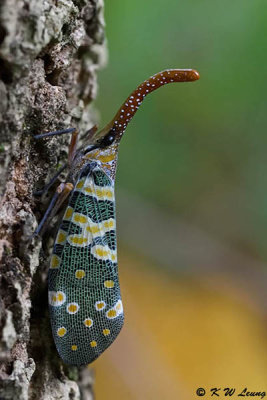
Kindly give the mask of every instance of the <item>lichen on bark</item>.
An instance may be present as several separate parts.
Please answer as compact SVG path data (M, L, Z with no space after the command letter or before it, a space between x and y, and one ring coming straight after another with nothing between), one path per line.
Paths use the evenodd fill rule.
M29 239L45 209L47 199L36 199L33 195L34 190L41 187L55 172L66 155L68 138L63 136L36 142L33 138L33 134L69 127L77 127L82 133L92 126L94 117L90 104L96 95L96 71L105 60L105 44L102 0L2 0L0 7L0 186L1 193L0 224L1 293L0 300L0 349L1 353L0 384L0 399L92 399L92 375L89 369L79 370L63 365L56 352L51 335L47 310L46 275L53 228L47 232L44 241Z

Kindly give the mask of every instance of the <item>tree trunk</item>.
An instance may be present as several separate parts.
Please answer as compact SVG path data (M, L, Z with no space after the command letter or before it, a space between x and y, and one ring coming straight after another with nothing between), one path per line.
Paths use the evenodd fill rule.
M88 108L96 93L96 71L105 56L102 6L102 0L2 0L0 10L0 122L1 126L0 147L0 182L2 198L0 212L1 304L0 325L1 366L0 371L0 399L91 399L93 378L89 368L79 369L63 365L56 351L51 334L48 312L46 275L54 230L52 225L42 240L30 238L49 202L48 198L34 198L33 191L42 187L56 171L66 156L69 138L64 136L35 140L32 135L48 131L77 126L82 133L92 126L92 116Z

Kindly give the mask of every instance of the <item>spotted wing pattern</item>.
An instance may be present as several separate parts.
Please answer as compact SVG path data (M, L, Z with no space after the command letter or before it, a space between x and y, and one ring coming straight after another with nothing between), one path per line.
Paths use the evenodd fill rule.
M48 279L49 291L49 305L53 335L57 349L64 362L73 365L81 365L90 363L98 357L115 339L122 328L124 317L119 285L117 261L114 183L99 166L93 166L89 164L81 173L71 196L57 235L51 259Z

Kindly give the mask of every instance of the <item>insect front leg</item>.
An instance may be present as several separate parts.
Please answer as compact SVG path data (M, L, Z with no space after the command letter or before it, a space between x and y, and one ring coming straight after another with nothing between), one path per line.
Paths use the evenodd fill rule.
M34 139L40 139L52 136L56 136L64 134L68 134L71 133L72 135L68 153L68 162L64 164L63 165L56 173L46 185L40 190L34 192L33 194L36 196L40 196L50 189L49 188L54 184L54 183L60 175L67 167L67 166L71 164L71 162L75 156L78 138L78 132L76 128L69 128L67 129L48 132L37 135L34 136Z
M56 214L62 204L67 198L70 194L73 189L73 184L69 183L61 183L58 187L45 213L41 221L33 235L34 236L38 235L41 236L44 232L49 222Z
M52 136L58 136L64 134L72 133L76 131L76 128L70 128L66 129L60 130L48 132L36 135L33 137L36 139L44 138Z
M56 173L46 185L40 190L34 192L33 194L36 196L40 196L49 190L49 189L55 182L60 175L67 167L72 165L71 164L75 156L77 151L78 137L78 132L76 128L69 128L69 129L53 131L34 136L35 139L39 139L48 137L53 136L71 133L72 135L69 147L68 154L68 162L63 165ZM82 139L86 138L90 138L97 130L97 125L95 125L87 131L82 137Z
M41 221L33 235L34 236L43 234L49 222L56 214L59 208L69 195L73 189L72 183L61 183L58 187ZM68 157L68 162L63 165L60 169L53 177L50 181L42 190L35 192L35 195L41 195L47 191L54 183L60 174L69 166L70 166L75 156L77 150L78 136L78 131L74 128L70 128L68 129L55 131L42 134L34 136L35 139L38 139L53 136L70 133L72 134L71 141L69 146ZM91 128L95 130L95 127Z
M48 137L52 136L56 136L64 134L68 134L70 133L72 134L71 141L69 146L68 157L68 164L70 165L74 158L76 153L78 140L78 132L76 128L68 128L70 129L60 130L54 131L41 134L37 135L34 136L35 139L39 139ZM52 178L52 180L55 179L57 178Z
M36 196L40 196L42 195L49 190L51 186L55 183L57 179L66 168L67 168L68 164L69 163L65 163L57 172L45 186L40 190L33 192L33 195Z

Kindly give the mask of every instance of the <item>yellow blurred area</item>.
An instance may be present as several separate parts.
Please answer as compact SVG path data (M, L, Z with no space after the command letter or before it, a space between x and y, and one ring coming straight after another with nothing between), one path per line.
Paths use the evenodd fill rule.
M245 386L250 390L263 391L266 387L267 368L266 345L267 339L263 317L258 308L247 302L248 294L243 293L236 287L226 285L223 277L208 279L203 274L198 278L167 272L138 255L138 257L126 250L119 254L120 276L125 315L125 325L117 340L93 365L96 380L95 393L97 400L107 399L111 400L116 399L138 400L177 399L187 400L197 398L195 393L198 386L208 390L213 387L232 387L241 391Z

